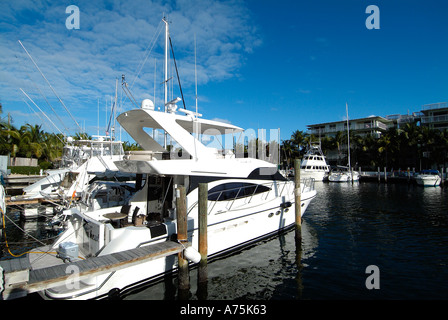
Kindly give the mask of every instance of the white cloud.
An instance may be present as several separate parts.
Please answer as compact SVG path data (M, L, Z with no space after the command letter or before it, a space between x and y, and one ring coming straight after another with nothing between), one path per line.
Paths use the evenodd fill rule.
M63 111L54 96L17 41L21 40L53 87L73 113L81 118L89 119L90 115L82 114L97 105L97 99L103 100L105 95L114 95L115 80L125 73L128 84L132 82L144 57L146 49L160 23L163 13L167 15L184 93L194 85L194 35L197 40L197 76L199 86L212 81L219 81L235 76L245 60L245 54L252 52L262 42L251 24L249 11L241 1L180 0L163 2L155 0L123 1L75 1L80 10L80 30L66 30L65 20L69 15L65 13L66 1L44 1L18 0L0 2L0 27L2 31L0 42L0 97L5 107L11 102L22 102L23 96L18 88L23 88L41 107L47 104L36 89L36 84L54 106ZM155 46L132 90L138 102L144 97L153 96L154 88L154 58L157 62L156 95L162 98L163 62L163 36L160 36ZM177 89L177 80L173 83ZM175 74L172 67L173 79Z

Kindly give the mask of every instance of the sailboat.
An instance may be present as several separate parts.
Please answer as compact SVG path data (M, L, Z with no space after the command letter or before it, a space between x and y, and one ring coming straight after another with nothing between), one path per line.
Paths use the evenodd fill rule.
M38 249L42 252L56 251L69 246L79 253L79 257L88 261L90 257L106 255L126 250L154 245L174 238L177 229L176 196L179 186L185 186L186 192L188 239L194 249L198 250L198 183L208 183L208 256L213 257L235 249L276 233L280 230L293 226L295 221L295 205L301 205L302 216L316 194L312 180L303 180L296 190L294 183L281 175L275 164L257 158L238 158L232 150L222 151L202 143L201 136L208 135L217 136L230 133L234 134L241 133L243 129L228 123L204 119L196 112L176 107L180 99L167 101L165 112L155 110L153 101L145 99L141 108L125 111L117 117L117 121L144 150L127 152L122 160L114 162L121 172L135 173L144 181L127 205L85 212L72 208L67 227L52 246ZM140 263L74 283L70 288L66 286L56 287L39 292L44 297L50 299L85 299L106 297L111 290L129 290L140 284L156 279L177 268L177 259L173 256ZM37 269L53 264L63 264L64 260L49 254L33 253L28 255L32 268ZM167 145L158 142L147 132L147 128L163 131L181 147L168 151ZM295 203L295 192L301 192L301 203ZM166 37L170 36L166 20Z
M347 167L343 166L338 166L338 170L333 171L329 174L328 178L330 182L340 182L355 181L359 181L359 176L360 176L358 172L352 170L350 161L350 132L349 125L348 108L348 104L346 103L347 126L347 138L348 160L348 165Z

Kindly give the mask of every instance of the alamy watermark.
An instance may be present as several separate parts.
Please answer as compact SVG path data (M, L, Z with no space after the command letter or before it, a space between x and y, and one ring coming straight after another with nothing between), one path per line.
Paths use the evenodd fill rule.
M76 289L76 290L80 288L79 282L79 278L80 270L78 266L74 265L68 265L65 271L66 273L71 275L66 279L65 284L66 288L70 290Z
M74 5L71 5L66 7L66 14L70 14L66 19L66 20L65 24L67 29L71 30L72 29L80 29L80 12L78 7Z
M375 289L380 289L380 270L378 266L374 265L370 265L366 267L365 273L370 275L366 278L365 284L366 288L370 290Z
M378 6L374 5L368 5L365 11L366 14L370 14L367 18L365 22L365 24L366 28L370 30L375 29L380 29L380 11Z

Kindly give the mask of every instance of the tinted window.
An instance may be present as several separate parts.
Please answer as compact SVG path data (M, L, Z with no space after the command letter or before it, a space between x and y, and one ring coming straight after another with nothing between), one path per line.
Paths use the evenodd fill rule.
M209 191L208 196L208 200L215 201L223 201L230 200L235 198L237 199L246 197L271 190L270 188L262 185L253 184L249 183L225 183L212 188Z

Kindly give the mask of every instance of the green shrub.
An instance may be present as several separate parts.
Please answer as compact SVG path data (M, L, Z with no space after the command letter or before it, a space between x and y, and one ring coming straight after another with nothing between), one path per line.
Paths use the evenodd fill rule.
M42 161L39 163L39 167L44 170L44 171L49 169L53 169L53 163L52 163L48 161Z
M11 169L11 174L15 174L34 175L38 175L40 172L40 167L22 166L8 166L8 169Z

